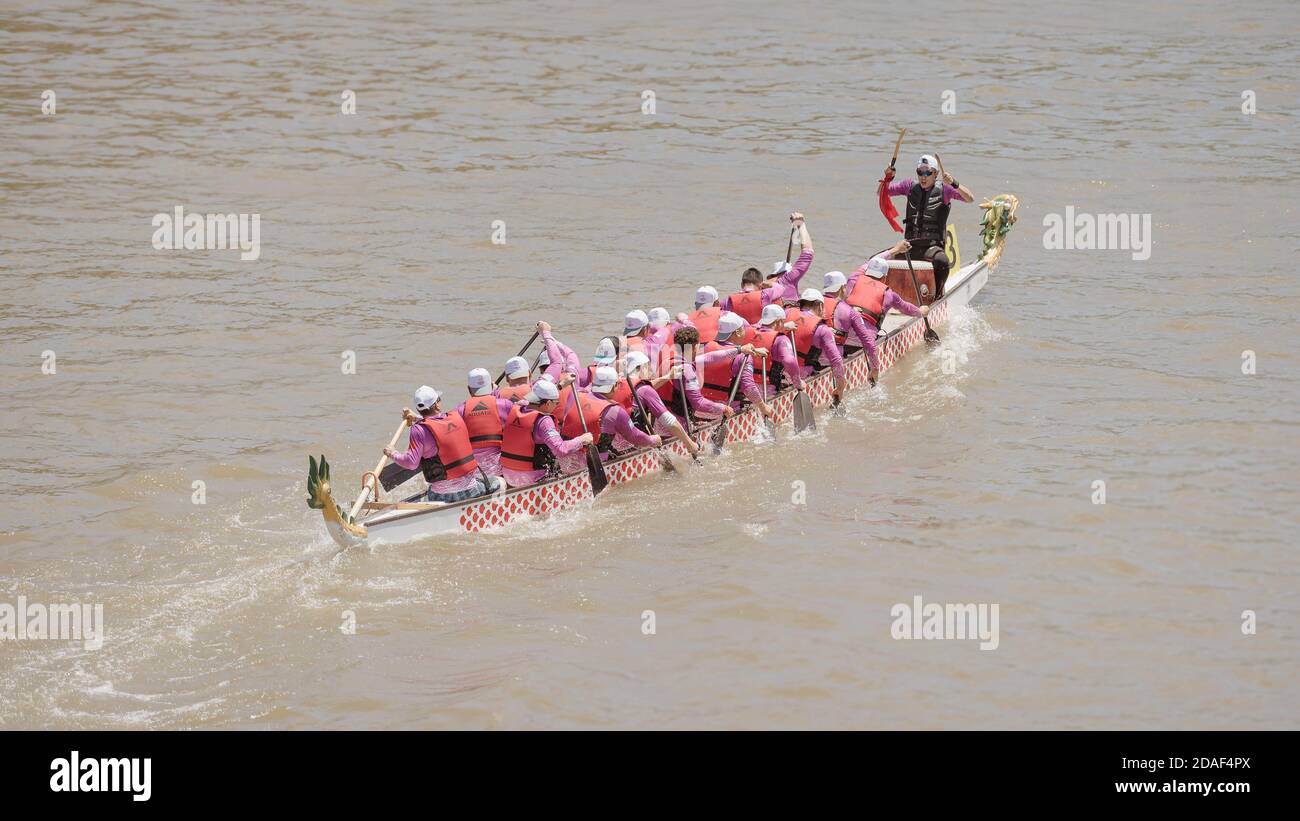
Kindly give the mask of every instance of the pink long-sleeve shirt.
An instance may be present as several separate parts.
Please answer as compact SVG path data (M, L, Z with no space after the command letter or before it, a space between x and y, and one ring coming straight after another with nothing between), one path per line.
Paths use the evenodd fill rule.
M560 375L565 372L573 373L581 378L583 371L580 363L580 359L572 349L554 339L550 331L542 332L543 342L550 362L543 373L550 375L558 385Z
M705 398L700 391L701 384L695 363L682 363L682 377L674 382L674 390L681 390L684 382L688 409L691 411L692 422L698 419L712 420L724 414L725 404ZM714 354L721 354L720 359L732 354L721 350L706 354L700 354L695 361L701 368L709 363L708 357Z
M613 446L621 452L636 447L648 447L655 444L654 438L634 426L629 415L621 406L614 404L602 412L600 434L614 435ZM560 460L561 469L566 473L582 469L585 463L585 450L578 450ZM603 461L607 461L612 455L605 451L601 456ZM589 390L580 391L589 394Z
M417 423L409 429L407 450L396 454L391 458L394 463L407 470L417 469L425 458L436 458L438 451L436 441L427 428ZM430 489L435 493L444 494L457 492L470 489L479 477L477 471L458 478L436 481L429 484ZM428 418L439 420L445 419L448 414L442 413Z
M782 333L774 338L772 346L769 350L769 358L773 365L778 364L782 366L783 375L786 382L797 387L802 387L801 369L798 360L797 355L788 335ZM768 386L768 398L776 395L776 387L769 381Z
M896 179L888 183L887 192L889 196L895 196L906 195L915 183L915 180L911 179L900 180ZM963 202L959 191L954 187L945 183L943 186L943 201L945 205L949 204L951 200L956 199Z
M533 430L533 444L546 446L559 461L570 454L580 450L582 446L578 440L566 440L560 435L552 418L544 415L536 424ZM508 484L513 487L535 483L545 477L546 470L536 470L520 471L502 465L502 473Z
M483 470L490 476L501 476L500 454L501 450L501 443L481 443L472 443L475 459ZM465 417L467 408L470 403L482 400L494 400L503 428L507 420L514 403L507 399L494 395L470 397L456 407L456 412Z

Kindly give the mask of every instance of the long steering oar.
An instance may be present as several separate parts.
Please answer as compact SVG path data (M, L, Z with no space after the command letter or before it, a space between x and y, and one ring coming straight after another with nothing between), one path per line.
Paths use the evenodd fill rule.
M597 445L594 441L586 446L586 459L593 496L599 495L609 484ZM578 414L585 435L589 432L578 396L576 384L574 384L571 391L574 409Z
M535 331L523 348L515 355L521 357L530 348L540 335L540 331ZM506 376L504 369L496 379L495 384L499 385Z
M910 255L910 250L904 253L914 287L918 303L918 308L923 302L919 286ZM925 329L924 338L926 342L932 344L937 343L941 340L931 326L928 317L923 317Z
M719 455L722 451L726 440L729 418L724 414L719 425L715 430L711 438L713 451L714 455ZM726 407L730 408L735 399L741 376L744 367L742 362L741 367L734 379Z
M795 434L810 429L816 431L816 424L811 401L801 386L796 391L793 411ZM796 352L796 364L798 367L797 358L797 348L793 331L789 335L792 347Z
M369 493L370 485L364 485L348 515L353 521L364 504ZM398 440L408 424L407 420L404 418L385 449L391 449L395 447ZM384 453L373 472L377 478L388 460L388 454ZM380 501L377 497L374 501Z

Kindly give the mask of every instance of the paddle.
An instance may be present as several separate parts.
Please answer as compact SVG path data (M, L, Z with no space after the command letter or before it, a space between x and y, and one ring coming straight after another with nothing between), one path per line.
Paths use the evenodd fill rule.
M711 438L714 456L719 455L722 451L726 439L728 423L730 419L724 415L721 422L715 430ZM735 399L738 387L740 383L740 376L743 371L743 363L740 370L735 377L726 406L730 408Z
M516 355L517 356L522 357L526 351L530 348L540 335L540 331L535 331L526 344ZM495 385L499 385L506 376L504 369L495 381Z
M777 435L776 430L776 426L771 416L765 416L764 420L765 428L774 441ZM762 371L762 388L764 401L768 401L767 363L766 359ZM769 359L773 351L769 350Z
M679 378L682 401L682 410L684 411L686 419L686 434L694 440L694 424L691 418L689 406L689 398L686 392L685 365L683 360L681 376ZM694 462L699 462L698 453L690 454ZM684 358L685 354L683 349L682 355Z
M816 430L816 425L811 400L800 386L796 391L793 411L795 432L799 433L807 429ZM797 357L797 350L793 331L790 331L789 337Z
M904 253L904 257L907 262L908 267L914 287L919 307L922 302L921 294L910 255L910 250ZM923 317L925 328L924 338L926 342L932 344L937 343L941 340L931 326L928 317Z
M365 503L369 490L369 485L365 485L356 500L349 514L350 519L354 519ZM408 424L407 420L404 418L388 444L387 449L393 449ZM383 469L388 459L386 452L381 458L373 472L377 477ZM385 486L385 489L391 489L392 486ZM411 471L407 478L415 472Z
M599 495L609 484L597 445L594 441L586 446L586 460L591 484L594 496ZM578 414L585 435L590 433L578 398L576 383L570 391L574 409Z

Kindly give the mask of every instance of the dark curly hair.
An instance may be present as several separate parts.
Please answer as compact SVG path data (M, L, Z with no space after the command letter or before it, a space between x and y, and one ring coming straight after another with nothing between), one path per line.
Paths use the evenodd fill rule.
M689 326L682 326L674 333L674 343L682 347L699 344L700 336L699 332L696 328Z

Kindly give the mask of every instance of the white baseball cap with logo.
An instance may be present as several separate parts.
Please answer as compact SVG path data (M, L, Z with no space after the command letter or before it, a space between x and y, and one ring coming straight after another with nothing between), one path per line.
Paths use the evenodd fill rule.
M485 368L475 368L469 371L467 379L468 390L472 396L481 396L491 393L493 386L491 374Z
M414 399L416 409L422 412L431 410L440 398L441 393L429 386L424 385L415 390Z
M593 378L591 390L596 393L608 393L613 390L619 379L617 372L614 368L603 366L596 368Z
M934 156L926 154L921 156L917 163L917 168L919 169L927 167L931 169L936 173L938 172L938 162Z
M669 312L664 307L657 307L650 310L648 314L649 323L652 328L661 328L668 324L671 318Z
M791 265L785 261L777 261L774 265L773 271L769 278L779 276L789 272L792 270Z
M520 356L514 356L506 361L504 370L508 378L520 378L527 377L531 370L527 360Z
M743 327L745 323L743 318L732 312L725 312L720 315L718 322L718 332L717 336L718 340L723 340L730 336L738 330Z
M525 397L525 401L531 404L540 404L541 402L558 399L558 389L555 384L547 379L540 379L533 384L529 392Z
M760 324L765 326L786 319L786 312L782 307L776 304L769 304L763 308L760 320Z
M801 301L818 302L823 302L823 294L815 288L806 288L800 295Z
M875 278L880 278L886 276L889 270L889 265L887 261L880 257L873 257L868 262L866 268L867 274Z
M697 308L703 306L711 304L719 299L718 291L714 287L705 285L699 288L696 293L695 302Z
M846 285L847 279L843 272L839 271L831 271L824 274L823 293L828 294L832 294L836 292Z
M639 309L636 309L626 314L624 328L627 333L638 331L649 324L649 320L645 312Z
M624 367L625 373L630 373L637 369L649 363L649 358L643 353L639 351L633 351L628 353L624 360Z
M612 340L608 338L603 338L598 344L592 361L602 365L606 365L614 362L617 356L617 350Z

